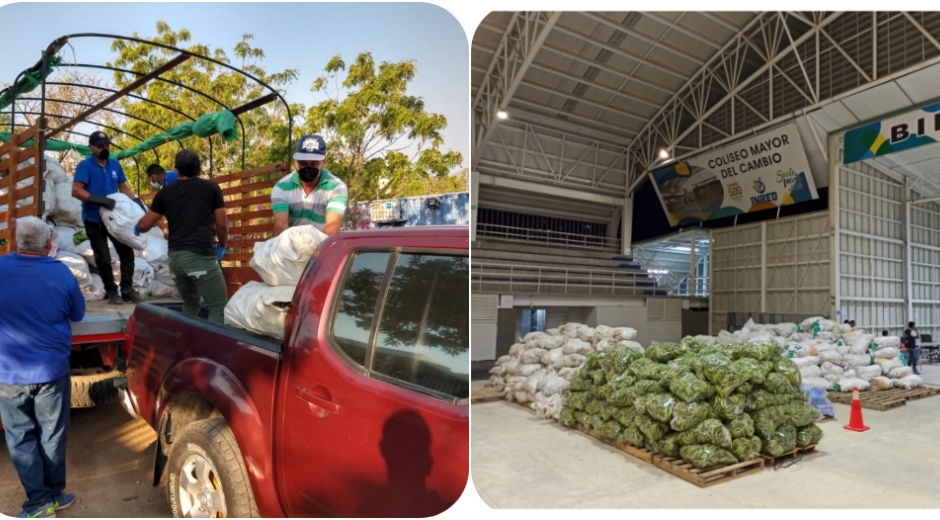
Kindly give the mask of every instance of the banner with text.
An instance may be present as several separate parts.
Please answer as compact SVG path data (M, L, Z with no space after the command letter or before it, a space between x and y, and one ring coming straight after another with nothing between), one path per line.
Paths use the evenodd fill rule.
M844 153L843 164L848 164L937 142L940 138L940 103L938 103L856 129L846 132L844 140Z
M669 166L651 172L651 178L672 226L683 225L769 209L817 199L817 193L796 123L785 126Z

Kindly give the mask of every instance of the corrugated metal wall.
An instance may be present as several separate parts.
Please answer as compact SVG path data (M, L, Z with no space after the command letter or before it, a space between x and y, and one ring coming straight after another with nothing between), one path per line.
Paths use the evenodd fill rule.
M933 203L911 205L910 226L911 262L911 298L913 318L922 334L931 334L936 341L940 327L940 205Z
M757 312L826 315L830 315L831 271L830 261L831 239L829 213L825 211L713 231L711 251L712 267L712 333L716 334L727 326L728 312Z
M858 327L873 330L887 329L897 335L908 321L908 312L905 296L905 245L904 238L903 185L865 163L855 163L849 167L839 166L837 204L839 216L836 247L839 265L838 282L836 288L836 308L841 311L840 319L854 319Z

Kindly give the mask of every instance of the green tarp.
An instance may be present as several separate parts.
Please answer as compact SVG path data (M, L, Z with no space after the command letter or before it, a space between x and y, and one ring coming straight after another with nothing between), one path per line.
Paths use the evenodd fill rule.
M131 148L114 152L111 156L119 160L136 156L145 151L150 150L168 142L180 140L195 135L206 138L216 134L220 134L224 141L229 142L237 138L236 118L232 112L226 110L204 115L195 122L189 122L179 125L139 143ZM70 143L65 141L47 140L46 149L50 151L59 151L74 150L84 157L91 156L91 151L87 145ZM0 132L0 141L7 142L11 139L11 132ZM29 146L34 143L31 139L22 145Z
M43 78L42 71L42 59L34 67L28 70L18 83L3 90L0 94L0 110L4 109L10 105L14 98L14 91L16 97L33 90L42 83ZM47 78L61 62L61 57L53 55L48 61L46 73Z

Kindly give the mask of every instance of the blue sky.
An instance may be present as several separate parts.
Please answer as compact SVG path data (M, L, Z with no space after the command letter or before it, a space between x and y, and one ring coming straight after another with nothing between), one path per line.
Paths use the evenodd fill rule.
M0 10L5 42L16 42L16 51L6 53L0 64L0 85L11 83L19 72L35 63L48 44L59 36L77 33L104 33L129 36L136 32L143 38L155 37L157 20L165 20L173 30L188 29L192 35L191 41L224 48L231 59L234 46L246 32L254 35L253 46L262 48L266 54L262 65L270 72L292 68L299 69L300 76L287 90L286 100L311 106L324 99L321 94L309 92L310 85L322 72L322 68L333 55L340 53L348 64L361 52L370 51L376 62L415 59L418 74L409 87L409 93L422 97L428 110L445 116L449 123L444 133L445 147L463 153L465 167L469 166L470 129L469 110L469 46L467 36L459 22L447 11L430 3L128 3L24 3L3 5ZM101 64L114 58L109 48L111 40L82 38L73 45L79 62ZM66 47L62 54L72 62L72 50Z

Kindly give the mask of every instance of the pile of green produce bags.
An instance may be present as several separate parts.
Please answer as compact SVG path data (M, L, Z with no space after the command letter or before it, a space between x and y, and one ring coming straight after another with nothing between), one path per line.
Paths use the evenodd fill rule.
M655 343L642 354L626 348L616 348L592 353L563 392L564 405L558 421L567 426L583 425L604 437L670 457L680 457L701 470L756 459L762 454L778 456L795 448L819 443L823 433L815 424L821 415L808 401L808 396L800 389L801 372L777 343L707 345L687 336L681 343Z

